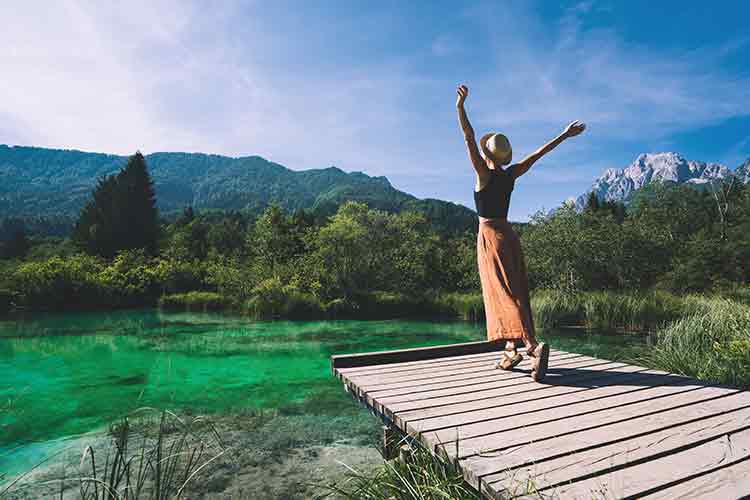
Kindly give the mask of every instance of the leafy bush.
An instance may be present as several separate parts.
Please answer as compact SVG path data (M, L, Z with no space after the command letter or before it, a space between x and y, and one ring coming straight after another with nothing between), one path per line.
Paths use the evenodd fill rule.
M116 306L127 306L138 305L149 302L157 295L159 288L159 276L156 269L152 266L150 260L142 249L136 250L126 250L119 253L110 264L103 267L96 277L97 284L106 295L106 300L109 305Z
M200 261L194 260L164 259L160 258L155 260L153 272L155 275L155 279L159 284L162 293L173 294L177 294L201 289L205 288L206 280L206 270L204 265Z
M160 297L158 304L160 308L169 309L182 309L190 311L198 311L219 310L226 307L226 301L220 294L213 292L194 291L181 294L171 294Z
M197 263L152 259L146 256L143 250L127 250L118 254L111 262L84 254L78 254L67 257L54 256L46 260L21 262L10 274L6 286L21 306L36 309L56 309L73 308L88 309L102 307L126 307L153 304L162 292L181 292L203 288L203 267Z
M252 296L252 292L257 282L256 276L248 266L243 262L236 258L220 258L209 261L205 267L205 281L207 285L213 288L219 293L234 304L243 304Z
M295 319L323 317L325 308L321 302L311 294L303 292L293 286L283 285L280 279L272 278L263 281L252 290L252 297L246 302L246 310L252 316L258 318L269 318L282 317Z
M338 298L332 300L325 304L326 315L331 318L346 317L350 317L356 315L359 307L357 303L347 299L342 298Z
M103 301L102 288L97 278L106 265L100 258L80 254L67 258L53 257L45 261L37 262L25 262L19 265L12 275L13 290L18 294L19 302L24 306L37 308L60 309L70 306L77 307L88 307L101 305Z

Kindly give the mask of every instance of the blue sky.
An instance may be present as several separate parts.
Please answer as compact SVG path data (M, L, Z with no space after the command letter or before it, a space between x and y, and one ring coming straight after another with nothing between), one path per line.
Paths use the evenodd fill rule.
M396 187L421 197L439 197L472 206L473 177L455 118L455 86L464 81L472 91L466 106L477 133L498 129L510 137L517 160L557 134L570 120L581 119L590 126L585 134L562 145L517 182L510 217L518 221L584 191L604 168L627 166L640 152L676 151L691 159L722 162L733 169L750 154L750 2L612 1L555 2L547 1L491 2L346 2L342 1L154 2L12 1L0 3L4 29L0 32L0 142L121 153L167 151L200 151L236 156L258 154L294 169L332 166L388 177Z

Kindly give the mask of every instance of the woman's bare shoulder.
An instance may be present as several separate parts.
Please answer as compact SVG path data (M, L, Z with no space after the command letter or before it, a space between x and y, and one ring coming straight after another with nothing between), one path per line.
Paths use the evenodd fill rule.
M514 178L516 178L520 172L521 166L523 166L519 163L513 163L507 166L506 166L504 170Z

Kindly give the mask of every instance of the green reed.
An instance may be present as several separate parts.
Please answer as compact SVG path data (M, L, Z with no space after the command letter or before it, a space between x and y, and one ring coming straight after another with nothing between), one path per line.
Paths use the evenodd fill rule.
M656 344L643 359L644 363L667 371L695 377L704 380L735 385L743 387L750 387L750 307L729 299L719 298L698 298L693 297L689 313L658 331Z

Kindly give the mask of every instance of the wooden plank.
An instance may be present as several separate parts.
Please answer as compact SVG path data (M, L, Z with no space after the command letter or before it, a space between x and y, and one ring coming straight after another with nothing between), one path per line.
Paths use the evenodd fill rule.
M525 431L506 436L507 447L504 442L501 449L485 456L473 455L460 461L461 467L468 470L476 483L478 478L561 456L594 448L676 427L690 422L750 406L750 396L746 392L721 388L707 388L689 393L695 399L687 404L653 413L602 422L598 425L592 419L584 425L575 420L570 427L558 423L558 431L541 437L532 436ZM455 451L449 448L444 451L455 457Z
M494 341L479 341L473 342L407 349L339 355L331 356L331 366L334 371L339 368L346 368L379 364L386 364L430 359L467 354L474 354L502 350L505 343Z
M490 376L485 380L477 379L464 383L458 382L438 383L426 386L417 391L405 391L401 389L379 393L375 396L379 403L390 405L403 402L437 398L461 393L480 392L490 389L522 384L534 384L534 388L540 388L545 386L554 385L557 381L561 381L565 377L560 373L570 373L569 377L581 375L595 368L600 369L622 367L626 363L608 362L602 362L590 359L583 359L577 358L564 365L549 369L547 378L543 384L534 382L529 376L528 370L522 370L530 365L522 363L515 371L498 373L497 377ZM523 392L527 387L514 389L510 392Z
M362 374L395 373L412 370L416 368L424 368L429 369L433 367L449 366L466 363L468 361L475 361L485 359L497 359L500 352L491 352L472 355L452 356L419 361L387 364L369 365L352 368L337 368L336 371L339 375L350 376Z
M750 494L750 459L746 458L735 462L714 471L707 475L703 475L674 484L668 488L649 494L643 494L642 498L657 500L676 499L686 500L701 499L747 499Z
M612 385L595 389L589 389L585 393L525 401L519 401L515 404L508 405L506 400L501 402L495 401L484 401L480 404L474 403L474 408L467 408L463 411L440 416L406 419L412 432L422 432L495 420L503 420L502 425L520 421L522 425L529 425L546 417L558 419L567 415L575 415L623 405L629 402L652 398L656 393L653 389L666 385L685 383L683 378L675 376L653 375L654 376L638 379L639 383L624 385L621 377L616 377Z
M670 451L688 445L698 445L705 441L709 441L730 433L750 428L750 407L707 418L703 418L648 434L566 455L489 475L482 477L482 488L487 490L491 495L502 497L507 489L516 489L516 485L533 484L536 490L540 491L570 483L577 479L581 479L602 474L626 464L658 457Z
M439 382L445 382L469 380L482 377L504 375L510 372L496 368L496 360L490 360L458 368L447 367L427 372L405 374L400 377L392 375L381 376L376 374L357 379L346 377L352 382L356 384L360 389L369 393L380 391L388 391L405 388L415 392L426 386L433 385ZM586 357L573 354L564 354L565 360L579 360ZM587 358L591 361L596 358ZM530 365L529 359L526 364Z
M635 370L645 371L647 369L621 363L611 363L603 365L598 365L582 370L579 374L569 376L566 380L567 385L559 386L538 384L534 389L526 392L526 398L535 399L587 390L591 388L610 384L612 374L618 375L624 372L628 373ZM467 392L461 392L427 400L400 402L388 402L388 408L392 414L397 415L409 411L417 411L428 408L437 408L453 404L469 403L497 397L513 398L518 401L518 396L502 387L496 388L489 387L479 391Z
M458 391L465 394L470 393L480 396L488 393L487 389L500 390L507 394L530 393L552 386L539 384L531 379L527 372L506 372L505 376L488 377L489 383L478 379L466 382L459 382L454 385L449 386L443 383L437 384L425 391L390 393L384 398L381 393L362 393L361 398L389 419L394 420L395 416L390 408L395 403L410 403L419 407L429 407L435 401L444 401L444 395L449 395ZM602 369L624 367L624 363L609 363L605 362L576 366L579 362L575 363L571 360L571 365L559 368L569 370L573 373L579 373L575 377L579 383L586 383L585 377L592 372L580 370L593 368ZM548 384L555 378L562 379L559 375L553 372L547 372ZM573 383L574 376L569 376L569 383ZM401 428L406 432L406 426Z
M604 476L599 476L555 489L555 493L564 498L591 498L592 496L612 498L621 498L629 496L639 496L640 492L647 491L677 481L708 473L722 465L750 457L750 429L729 435L725 435L698 446L615 471ZM715 484L710 478L709 473L703 480Z
M497 353L489 357L468 360L461 363L454 362L448 365L441 364L435 365L414 367L407 370L403 370L383 372L382 371L376 372L357 373L353 374L345 373L343 375L350 380L363 384L369 384L375 381L399 381L418 380L438 376L443 373L460 373L459 370L471 370L471 368L482 367L494 369L500 358ZM565 359L583 356L578 354L557 352L550 355L550 363L557 359Z
M690 402L708 389L700 385L681 383L675 378L673 384L655 387L642 391L623 395L606 404L594 401L522 415L506 415L500 410L494 409L494 418L458 426L457 431L453 428L426 432L428 438L440 442L448 441L458 436L461 441L461 458L486 451L491 451L513 445L519 439L540 440L554 437L569 426L582 427L600 426L610 421L636 417L643 414L673 407ZM520 431L513 434L525 437L510 437L509 433L516 429Z
M450 402L441 405L439 399L434 406L404 411L395 411L394 415L400 420L411 422L449 416L471 411L502 406L515 414L526 410L515 406L535 403L547 407L557 406L593 398L637 389L649 379L657 381L663 374L650 371L634 365L627 365L618 369L601 372L603 378L597 386L589 388L550 387L549 391L542 396L521 399L515 394L501 393L495 397L485 397L465 402ZM592 392L598 389L602 390L609 389L605 392ZM586 390L585 394L577 393Z
M374 372L372 373L406 370L418 367L425 367L446 365L458 362L462 363L468 360L487 358L500 355L501 350L474 354L450 356L415 361L394 363L365 365L357 367L347 368L336 368L336 371L344 375ZM565 353L565 351L551 349L550 353ZM518 351L524 355L526 354L526 348L519 348Z

